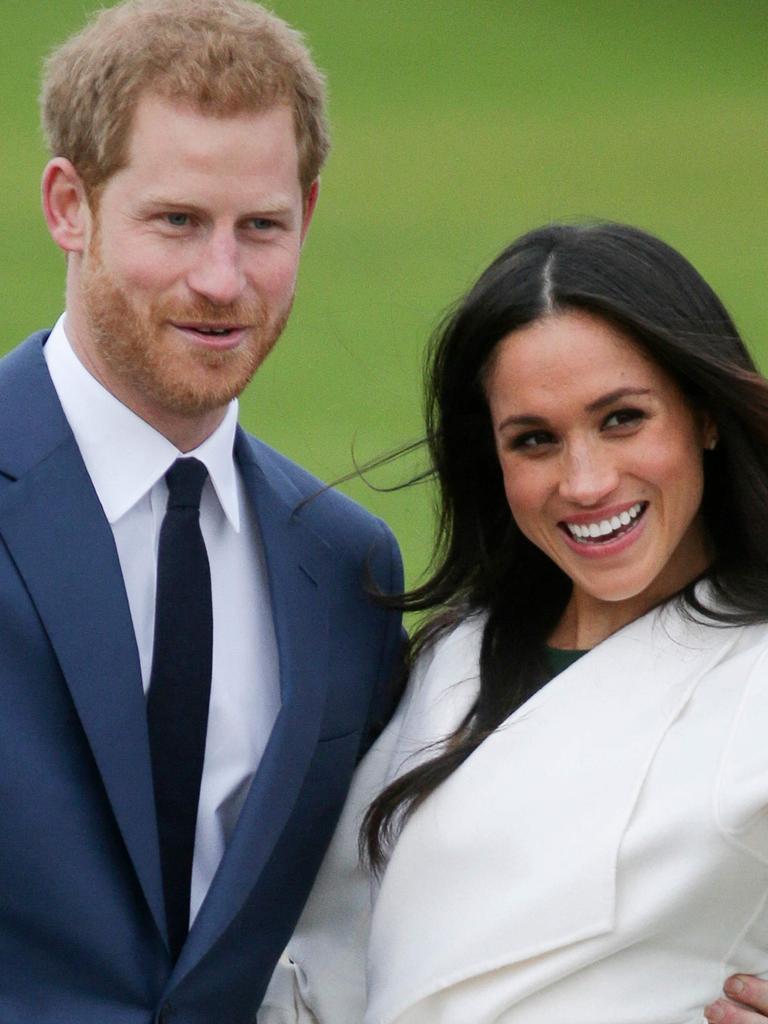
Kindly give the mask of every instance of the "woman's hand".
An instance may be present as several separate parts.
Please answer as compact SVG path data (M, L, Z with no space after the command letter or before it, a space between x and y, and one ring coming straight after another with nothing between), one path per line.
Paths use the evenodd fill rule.
M735 975L725 982L724 989L727 999L719 999L705 1008L705 1018L712 1024L766 1024L768 1020L768 981L746 975Z

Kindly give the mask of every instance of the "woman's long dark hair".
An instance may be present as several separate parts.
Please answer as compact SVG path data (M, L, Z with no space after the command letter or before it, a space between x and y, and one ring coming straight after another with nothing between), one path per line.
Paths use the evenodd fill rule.
M426 397L427 442L438 489L439 520L432 575L423 585L400 598L401 608L433 612L412 640L413 657L466 616L480 612L487 616L481 645L479 695L468 717L428 760L394 781L372 804L365 819L360 842L372 866L381 867L388 846L406 819L509 715L548 680L545 644L564 610L572 588L566 575L518 531L506 502L483 384L484 371L497 344L512 332L556 311L583 310L600 317L636 341L653 361L671 375L693 406L708 411L718 425L718 449L705 454L702 514L715 555L709 573L718 610L703 606L691 583L678 595L688 612L722 623L748 623L768 620L768 383L759 375L725 307L696 270L673 248L639 229L612 223L550 226L527 233L501 253L436 332L428 354Z

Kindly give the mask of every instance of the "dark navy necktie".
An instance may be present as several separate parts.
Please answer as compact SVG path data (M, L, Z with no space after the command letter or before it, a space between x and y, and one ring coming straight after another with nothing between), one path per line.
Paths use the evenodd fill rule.
M176 961L189 929L190 888L197 814L204 758L211 680L213 621L209 562L199 522L200 495L207 476L207 468L195 458L178 459L166 473L169 495L159 540L153 657L147 706L150 746L168 932L172 957Z

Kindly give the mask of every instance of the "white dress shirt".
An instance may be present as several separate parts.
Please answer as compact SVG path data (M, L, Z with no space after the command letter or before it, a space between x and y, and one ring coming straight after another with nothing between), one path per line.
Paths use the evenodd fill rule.
M124 580L138 648L144 691L149 687L153 646L157 555L160 529L167 501L166 471L180 455L193 456L205 464L209 474L201 496L200 521L210 563L214 628L210 709L196 835L191 892L190 923L194 920L220 862L260 760L280 706L278 661L264 555L257 524L232 454L238 407L233 399L219 428L195 450L185 454L117 399L84 368L68 341L64 316L56 324L43 350L50 375L113 534Z

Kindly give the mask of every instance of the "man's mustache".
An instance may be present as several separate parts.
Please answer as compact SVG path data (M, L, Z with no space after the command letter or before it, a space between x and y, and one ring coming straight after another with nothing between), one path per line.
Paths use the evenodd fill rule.
M191 303L167 304L158 305L153 310L154 318L172 321L176 323L208 325L213 323L218 327L251 327L263 325L266 318L262 304L258 302L241 302L225 305L219 305L203 299Z

